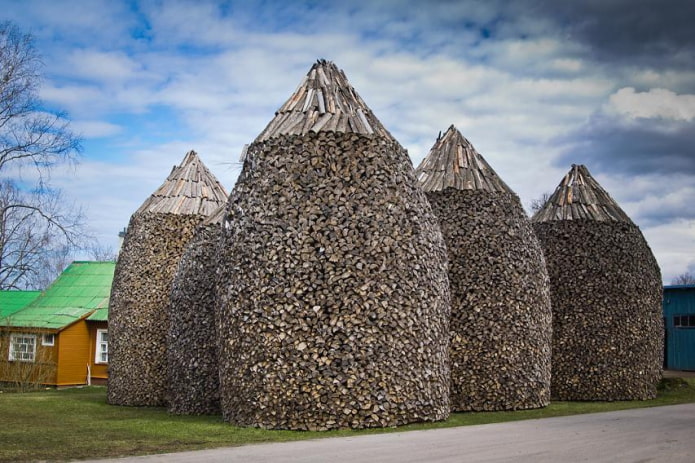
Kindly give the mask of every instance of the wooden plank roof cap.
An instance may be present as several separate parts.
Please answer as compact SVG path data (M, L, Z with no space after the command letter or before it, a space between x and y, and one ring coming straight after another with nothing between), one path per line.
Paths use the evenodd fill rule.
M545 222L561 220L571 220L584 219L600 221L619 221L633 223L627 215L592 176L584 165L572 165L571 169L564 177L554 192L545 204L532 218L532 222Z
M501 179L469 141L452 124L443 136L439 136L428 154L414 172L421 187L425 192L442 191L448 188L463 190L475 190L513 192Z
M222 204L213 212L200 223L204 226L213 225L221 225L223 222L226 215L226 202Z
M327 131L381 136L390 140L395 141L348 81L344 73L333 62L320 59L314 64L287 101L276 111L275 116L254 141L259 142L283 135L301 135L311 132Z
M191 150L187 153L179 166L174 166L171 172L165 181L139 208L135 213L163 213L189 215L210 215L220 206L226 202L227 194L224 188L216 178L203 163L195 151Z

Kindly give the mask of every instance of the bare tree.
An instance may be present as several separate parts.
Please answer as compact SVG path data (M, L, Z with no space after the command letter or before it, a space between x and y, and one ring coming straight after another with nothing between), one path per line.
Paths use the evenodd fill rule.
M45 288L68 264L72 253L84 239L82 214L63 201L59 191L23 193L11 180L1 180L0 185L0 288L7 289Z
M118 252L114 250L113 246L103 245L98 242L99 241L95 241L86 248L89 258L96 261L100 261L104 262L109 261L115 262L118 256Z
M531 213L534 214L541 210L546 204L551 197L551 193L546 192L541 195L541 197L531 201L530 205Z
M42 80L41 73L42 63L31 35L23 33L10 22L0 23L0 289L17 288L41 288L62 270L61 266L71 252L78 247L84 236L83 214L62 200L60 191L50 186L50 172L57 164L76 162L80 149L80 139L69 129L69 122L63 113L46 111L37 94Z
M691 285L695 284L695 274L688 272L686 272L679 275L673 279L671 283L674 285Z

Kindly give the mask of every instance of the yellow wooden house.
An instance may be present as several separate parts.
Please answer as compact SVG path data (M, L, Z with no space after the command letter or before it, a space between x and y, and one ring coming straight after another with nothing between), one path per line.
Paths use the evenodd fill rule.
M105 383L107 378L108 358L108 306L115 262L94 262L76 261L66 268L53 284L26 306L0 318L0 382L41 384L52 386L67 386Z

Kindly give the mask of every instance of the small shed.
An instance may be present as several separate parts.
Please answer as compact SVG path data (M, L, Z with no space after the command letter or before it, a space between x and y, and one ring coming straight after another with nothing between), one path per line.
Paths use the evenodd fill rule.
M695 370L695 284L687 285L664 286L663 312L665 327L665 368L673 370Z
M0 320L0 381L33 383L60 386L78 385L105 380L108 363L108 333L105 321L99 323L97 319L108 310L108 304L115 263L103 262L76 261L67 267L50 287L25 307Z

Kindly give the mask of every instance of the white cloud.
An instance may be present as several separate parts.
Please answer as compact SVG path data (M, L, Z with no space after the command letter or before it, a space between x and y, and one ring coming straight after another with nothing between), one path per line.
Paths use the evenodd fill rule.
M695 220L679 220L666 222L655 226L642 229L643 234L656 257L662 271L662 278L665 283L670 283L675 277L691 268L695 263L695 254L691 251L684 251L695 249Z
M677 94L667 89L659 88L653 88L646 92L637 92L631 87L625 87L611 95L605 109L609 113L618 114L629 119L644 118L659 118L684 121L691 121L695 119L695 95L685 94Z
M137 62L123 52L109 52L91 49L78 49L71 52L67 61L72 71L72 74L82 79L98 81L125 81L135 79L133 78L143 79L145 70L142 64Z
M123 128L121 126L107 122L90 120L75 120L71 122L72 130L86 138L98 138L111 136L122 132Z

